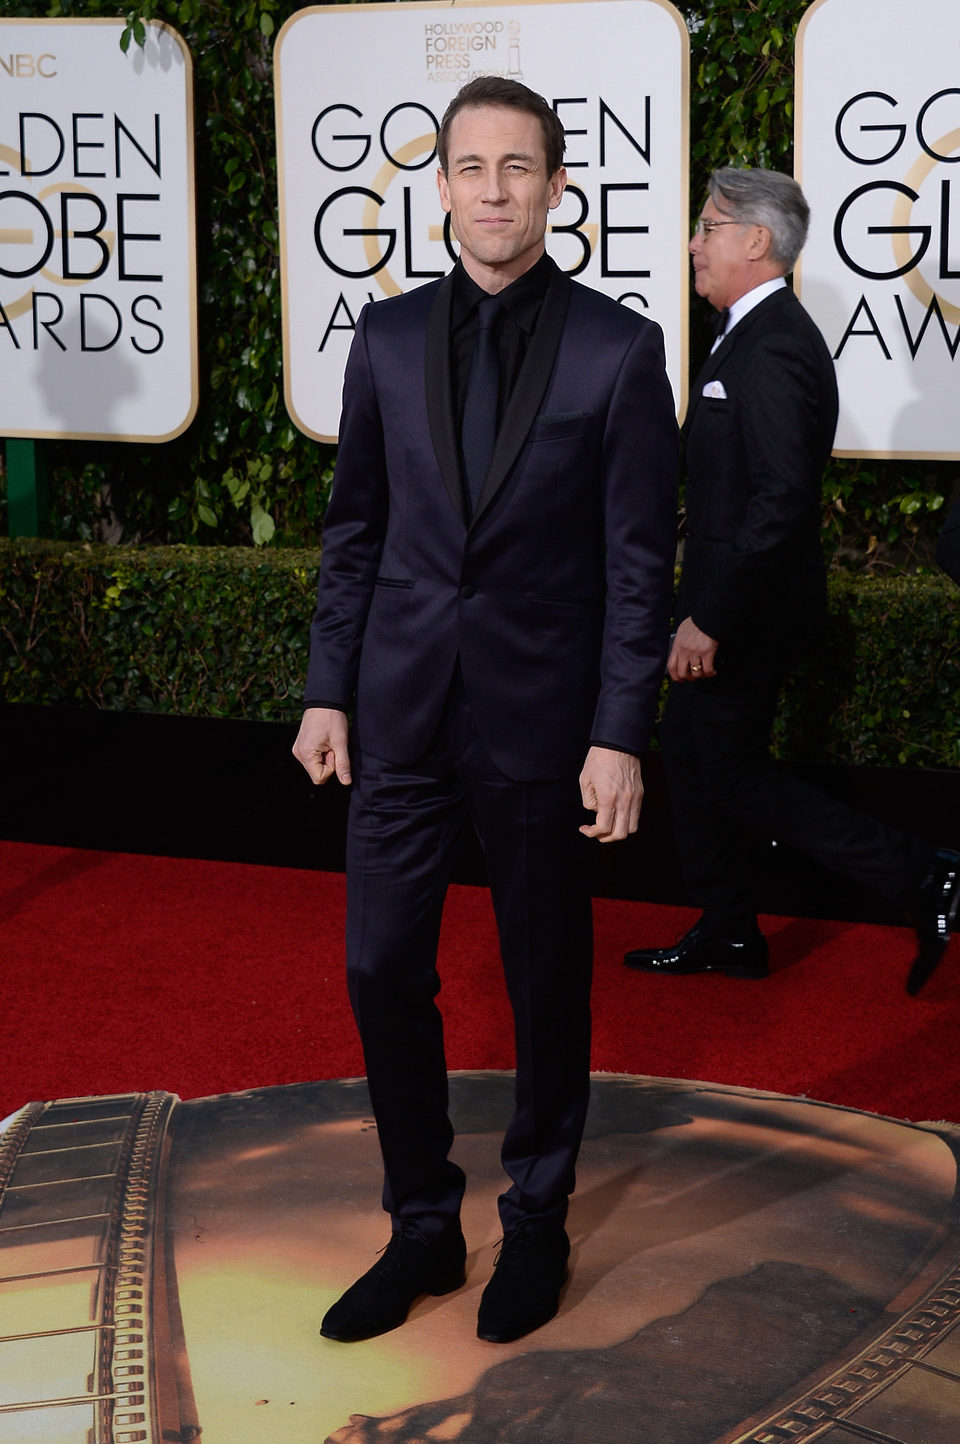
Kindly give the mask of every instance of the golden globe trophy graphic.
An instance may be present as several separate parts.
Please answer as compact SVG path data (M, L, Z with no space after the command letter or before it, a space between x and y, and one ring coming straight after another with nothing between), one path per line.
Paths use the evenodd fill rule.
M518 21L511 21L508 26L509 39L508 46L508 61L506 75L511 79L518 81L523 81L523 72L521 67L520 50L520 26Z

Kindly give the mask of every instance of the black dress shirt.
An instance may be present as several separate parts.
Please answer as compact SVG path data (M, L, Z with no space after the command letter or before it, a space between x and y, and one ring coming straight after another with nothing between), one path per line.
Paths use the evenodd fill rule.
M518 376L532 336L554 265L545 254L531 268L497 294L503 312L495 323L500 375L498 422L502 417ZM454 412L458 433L462 426L464 400L477 331L477 305L489 294L472 279L459 261L454 270L451 312L451 369Z

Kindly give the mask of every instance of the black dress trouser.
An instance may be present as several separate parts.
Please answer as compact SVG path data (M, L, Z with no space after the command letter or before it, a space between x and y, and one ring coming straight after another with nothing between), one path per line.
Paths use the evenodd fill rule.
M437 736L425 756L408 765L392 764L360 752L355 757L347 843L347 962L350 997L359 1030L385 1170L383 1204L395 1223L414 1220L426 1233L441 1231L456 1219L464 1189L464 1174L448 1157L452 1141L436 959L443 902L463 828L472 820L484 848L507 988L513 1009L516 1053L515 1111L505 1134L501 1159L512 1184L499 1200L504 1232L525 1219L564 1220L589 1098L592 919L580 825L584 818L577 779L523 783L508 779L492 762L475 727L458 671Z
M669 784L674 828L687 887L693 901L719 925L756 915L735 824L743 821L838 873L890 896L902 898L915 888L930 867L935 849L927 842L885 824L869 813L854 809L794 775L770 757L769 744L778 696L786 674L782 669L751 677L732 669L698 681L672 684L661 728L661 741Z

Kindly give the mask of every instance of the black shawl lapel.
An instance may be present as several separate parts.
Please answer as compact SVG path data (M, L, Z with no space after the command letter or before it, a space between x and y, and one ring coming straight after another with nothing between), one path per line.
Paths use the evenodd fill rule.
M686 414L683 425L684 434L688 431L692 423L694 415L702 397L703 386L716 375L717 359L722 348L728 345L727 337L716 350L709 353L700 368L692 385Z
M425 347L425 385L428 422L435 453L447 491L459 516L466 522L459 444L454 417L450 355L450 320L453 292L453 273L449 272L441 283L428 317Z
M571 292L571 282L566 274L554 268L522 367L499 429L489 469L482 488L473 519L475 523L500 490L524 443L539 409L551 377L564 325Z

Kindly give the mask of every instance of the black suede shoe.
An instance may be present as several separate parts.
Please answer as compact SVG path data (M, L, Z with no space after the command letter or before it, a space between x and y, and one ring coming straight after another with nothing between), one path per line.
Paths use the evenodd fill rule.
M560 1293L567 1277L567 1265L570 1249L568 1236L562 1226L531 1220L518 1225L504 1236L497 1259L494 1272L483 1293L479 1307L477 1334L480 1339L501 1343L510 1342L527 1334L549 1321L558 1312Z
M424 1294L440 1296L454 1291L465 1282L466 1244L459 1227L435 1239L427 1238L415 1224L405 1223L395 1232L377 1262L333 1304L324 1317L319 1331L323 1337L343 1342L352 1342L376 1336L396 1328L404 1322L413 1303Z
M960 852L942 850L938 852L931 868L912 901L911 910L918 941L918 951L907 979L906 990L912 996L916 995L932 975L940 961L958 921L960 910Z
M766 978L769 974L767 941L760 931L742 938L706 934L699 922L671 946L657 949L638 949L626 952L623 964L631 968L669 975L676 975L718 971L732 977L755 979Z

